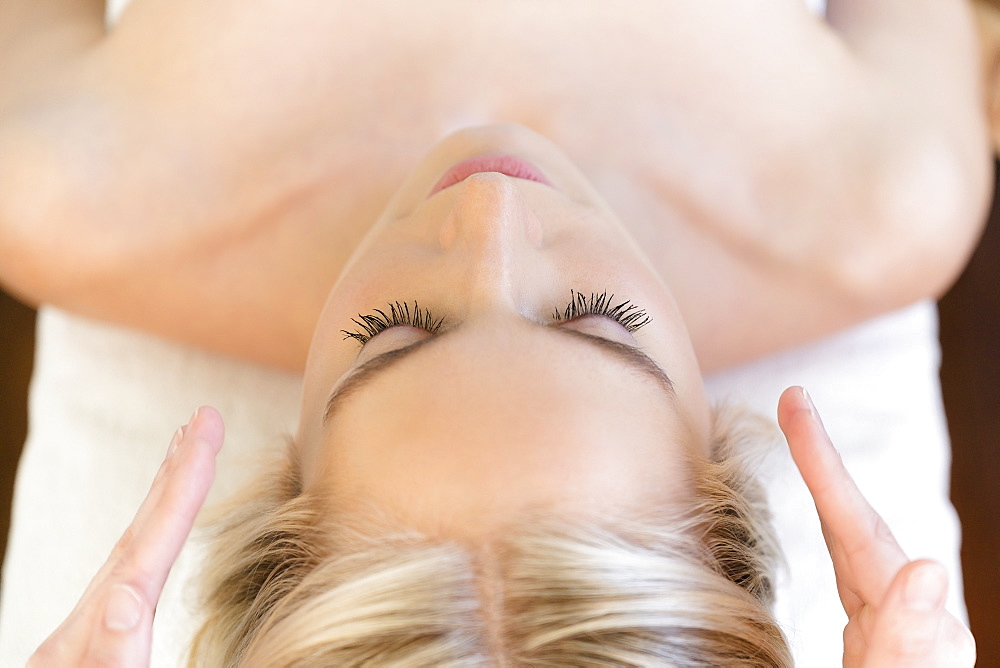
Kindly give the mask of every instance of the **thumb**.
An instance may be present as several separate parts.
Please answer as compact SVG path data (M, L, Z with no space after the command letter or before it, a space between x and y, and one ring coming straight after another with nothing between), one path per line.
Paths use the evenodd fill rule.
M864 668L900 668L957 665L944 662L948 648L942 629L949 617L944 608L948 585L946 570L939 563L927 560L909 562L897 572L880 605L875 608L867 651L863 664Z

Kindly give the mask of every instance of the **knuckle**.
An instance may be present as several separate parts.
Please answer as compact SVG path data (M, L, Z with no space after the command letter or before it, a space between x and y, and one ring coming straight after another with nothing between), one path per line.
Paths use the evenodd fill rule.
M135 540L137 532L133 525L131 523L125 530L115 545L112 552L113 557L120 557L126 552L127 552Z

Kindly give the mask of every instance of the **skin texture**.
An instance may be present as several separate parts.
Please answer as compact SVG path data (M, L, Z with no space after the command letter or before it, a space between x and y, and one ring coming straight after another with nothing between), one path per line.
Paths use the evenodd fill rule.
M531 504L588 509L594 502L568 483L552 486L569 453L539 450L559 440L533 407L564 417L581 452L572 476L626 504L685 493L679 455L703 443L705 409L699 374L806 341L944 289L962 265L980 229L989 171L970 15L958 0L831 0L828 22L816 19L797 2L633 2L627 11L609 13L603 3L513 1L502 4L274 2L138 0L111 34L101 29L101 3L16 0L0 11L0 58L9 65L0 88L0 280L26 298L260 362L302 371L312 339L300 440L308 449L332 494L363 491L411 512L411 521L446 532L468 531L471 517L440 512L458 497L503 516ZM505 135L505 151L527 127L555 141L620 217L568 215L541 186L484 175L424 205L390 196L431 146L457 128L484 124ZM328 434L321 427L323 398L353 361L338 332L350 317L395 299L418 299L467 328L395 368L349 401ZM677 400L588 353L588 367L580 366L582 344L556 340L524 323L563 304L569 289L618 291L649 309L659 328L635 336L678 382ZM905 562L892 552L874 589L849 562L837 566L857 630L848 640L849 660L875 665L904 646L906 628L924 629L891 594ZM137 641L129 634L94 641L107 599L91 595L41 653L59 663ZM834 528L836 538L889 548L863 511ZM419 466L438 494L421 507L392 483ZM114 556L94 591L146 562ZM568 221L579 224L572 253L545 246ZM624 432L631 447L612 455L587 435ZM426 415L423 431L394 451L404 419ZM620 338L612 323L583 320L559 326ZM635 422L619 421L621 411L581 416L593 404L635 411ZM513 465L497 466L503 446L523 437ZM502 498L502 491L525 469L540 477ZM429 463L417 455L432 442L452 454ZM423 333L401 330L374 344L391 347ZM454 382L432 398L431 369ZM372 228L387 204L399 225ZM425 250L392 257L390 245L405 242ZM409 396L397 419L378 409ZM943 611L934 606L922 623L942 624ZM149 613L159 587L139 592ZM511 393L511 384L542 378L523 393ZM442 439L448 413L456 414L452 438ZM509 361L474 353L485 348L507 353ZM160 540L139 518L134 533ZM825 485L826 466L804 476ZM829 483L850 490L849 477Z
M706 457L710 413L694 351L673 297L627 230L557 147L520 127L505 126L461 132L443 141L409 176L333 287L316 331L307 367L299 435L307 486L317 484L346 499L362 497L406 514L406 520L425 530L471 535L489 531L519 508L542 505L596 511L605 506L684 498L684 454ZM341 330L357 326L349 319L396 301L417 303L445 322L438 333L402 325L379 332L359 353L357 341L345 339ZM537 165L554 186L494 173L478 173L428 198L427 194L451 164L504 148ZM609 317L595 314L554 323L551 313L563 310L572 289L585 293L614 293L614 306L630 299L646 311L651 323L633 333ZM322 422L328 395L345 373L374 356L440 337L351 395L325 427ZM670 392L592 345L547 331L558 328L582 332L643 349L666 370L674 386Z
M973 22L961 0L831 0L826 23L793 0L762 3L634 0L625 11L611 13L599 2L412 3L258 2L250 12L237 0L137 0L112 32L104 33L99 2L10 0L0 16L0 123L0 281L23 297L249 359L300 370L329 288L398 185L431 146L459 127L515 121L559 144L628 226L674 294L705 372L809 340L945 289L964 262L982 225L990 168L982 108Z

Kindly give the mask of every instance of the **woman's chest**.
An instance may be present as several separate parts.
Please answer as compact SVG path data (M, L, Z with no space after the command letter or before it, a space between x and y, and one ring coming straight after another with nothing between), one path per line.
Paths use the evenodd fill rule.
M612 173L655 172L689 190L683 182L759 168L762 154L773 161L814 127L816 110L836 106L838 91L822 77L823 45L804 43L815 35L806 27L813 20L799 0L778 0L754 4L719 0L615 3L573 0L510 0L500 3L458 2L363 2L192 0L136 0L111 41L126 55L116 65L124 82L143 93L154 123L183 130L220 164L240 165L246 178L267 178L277 183L317 179L330 183L383 181L393 186L418 156L449 131L467 125L502 121L523 123L552 138L598 180Z
M772 212L793 216L798 202L815 202L815 166L836 164L844 144L823 140L831 123L843 122L848 95L830 63L844 53L799 0L778 0L755 4L725 0L609 3L573 0L511 0L500 4L428 0L422 3L198 0L138 0L123 18L111 48L129 56L117 60L118 80L140 93L145 134L161 143L150 152L196 154L213 187L195 191L214 201L192 207L191 172L177 172L163 190L185 193L187 210L201 212L205 220L189 220L191 230L217 229L219 222L254 229L243 237L257 255L275 249L322 268L323 293L405 175L434 143L459 126L498 122L519 122L551 138L579 165L633 231L670 284L691 286L677 295L686 307L740 294L740 281L692 282L693 277L732 271L732 260L717 239L734 236L733 227L756 225ZM160 210L177 227L168 207Z

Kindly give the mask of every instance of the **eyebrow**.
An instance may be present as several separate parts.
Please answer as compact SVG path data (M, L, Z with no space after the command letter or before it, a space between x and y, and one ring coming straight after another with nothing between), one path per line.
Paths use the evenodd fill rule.
M324 426L343 404L347 397L371 383L376 377L426 346L441 339L459 328L454 328L440 334L420 340L408 345L376 356L360 365L345 378L333 391L328 400L323 420ZM595 335L566 328L540 324L540 327L566 337L586 342L598 350L624 363L629 367L657 381L672 398L677 398L673 382L662 367L646 353L637 347Z

